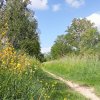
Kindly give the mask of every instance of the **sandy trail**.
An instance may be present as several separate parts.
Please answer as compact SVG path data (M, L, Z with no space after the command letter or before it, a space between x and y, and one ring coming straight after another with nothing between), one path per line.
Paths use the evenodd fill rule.
M100 100L100 96L99 98L94 92L92 88L88 87L82 86L71 81L66 80L61 77L58 76L52 73L45 70L43 70L54 78L59 80L64 83L72 89L77 92L81 94L85 97L90 100Z

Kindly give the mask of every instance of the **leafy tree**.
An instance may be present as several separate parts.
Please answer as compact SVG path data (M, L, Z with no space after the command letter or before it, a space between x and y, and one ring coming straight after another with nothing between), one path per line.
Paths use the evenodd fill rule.
M92 53L90 52L94 53L98 53L96 52L99 51L100 45L99 46L100 42L100 33L96 30L98 29L92 29L88 30L85 34L83 34L81 38L80 45L81 51L80 49L81 53L83 52L87 52L90 53L88 52Z
M13 45L16 50L23 50L27 53L32 56L35 56L37 59L41 53L40 52L40 44L39 37L38 28L38 24L34 16L34 13L30 10L27 8L27 4L28 5L30 1L28 0L6 0L6 4L4 8L5 9L1 11L2 13L0 13L1 14L3 13L2 18L0 18L0 20L3 20L4 18L4 16L6 16L4 24L6 23L8 28L7 27L7 31L4 33L7 35L5 35L9 42ZM0 25L1 26L5 27L1 22Z
M82 50L84 49L82 48L88 48L86 47L88 44L89 49L90 47L89 41L91 44L92 42L92 48L94 46L94 42L93 42L96 37L98 37L97 33L98 35L98 30L97 29L94 25L94 23L92 23L88 20L86 18L80 19L74 18L76 19L73 19L71 26L69 26L67 31L68 33L69 34L70 34L72 38L71 41L70 45L74 46L75 47L76 47L79 52ZM86 42L87 40L87 43Z
M68 34L71 34L73 40L72 41L72 46L74 43L74 46L78 49L80 49L79 44L81 40L81 36L87 31L93 28L94 26L94 24L90 22L90 21L85 18L82 19L78 18L79 19L75 18L72 20L72 24L68 27L68 31L67 29Z
M66 37L65 39L65 35L60 35L62 36L58 36L57 39L51 49L51 56L52 54L53 58L57 58L63 56L68 53L71 52L71 47L67 42Z
M66 32L68 32L64 35L58 36L53 46L52 45L51 53L53 57L53 58L57 58L63 56L67 54L72 53L78 54L86 52L95 53L93 52L97 53L98 50L99 52L100 44L100 34L97 29L94 25L93 23L92 23L88 20L86 18L80 19L74 18L76 19L73 19L72 23L68 28Z

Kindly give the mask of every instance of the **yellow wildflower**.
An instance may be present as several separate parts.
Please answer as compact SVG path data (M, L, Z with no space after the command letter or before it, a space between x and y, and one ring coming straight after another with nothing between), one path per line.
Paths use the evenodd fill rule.
M67 100L67 98L64 98L64 100Z
M17 68L20 68L21 66L22 65L18 63L17 66Z

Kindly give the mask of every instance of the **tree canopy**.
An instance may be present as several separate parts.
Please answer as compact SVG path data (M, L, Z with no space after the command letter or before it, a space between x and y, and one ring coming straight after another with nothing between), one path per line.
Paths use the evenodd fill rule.
M41 54L40 49L41 49L40 47L39 34L38 29L38 25L37 21L34 16L34 12L28 9L27 6L28 5L30 1L28 0L6 0L6 4L4 6L3 4L3 0L2 1L2 7L0 9L0 38L3 40L8 40L4 42L8 42L7 41L11 43L16 50L22 50L29 54L29 55L34 56L38 59Z
M64 35L58 36L53 46L52 45L51 53L54 58L63 56L70 53L78 54L87 53L85 52L92 53L90 52L95 53L93 52L97 53L97 50L99 53L100 43L100 34L97 29L94 25L94 23L92 23L88 20L85 18L82 19L78 18L74 18L72 21L71 25L69 26L65 32L67 33Z

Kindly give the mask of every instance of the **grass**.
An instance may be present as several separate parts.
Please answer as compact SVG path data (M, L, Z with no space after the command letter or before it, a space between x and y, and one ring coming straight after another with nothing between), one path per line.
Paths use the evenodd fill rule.
M51 98L45 100L88 100L86 98L79 94L70 89L70 88L61 82L59 82L59 81L52 78L50 78L52 77L48 75L41 70L37 73L37 74L40 80L42 80L43 86L44 87L48 90L46 92L50 97ZM47 86L46 84L47 82Z
M29 69L25 70L24 72L20 74L21 73L17 73L15 74L9 71L5 70L0 70L0 100L87 100L84 97L79 94L78 94L73 91L68 87L62 83L61 83L57 80L54 79L50 77L39 68L39 69L36 70L35 73ZM34 68L34 67L35 66L31 67Z
M96 57L91 57L87 56L89 57L83 56L85 57L77 56L74 56L70 57L65 57L61 59L48 62L47 62L43 64L45 69L51 72L63 77L64 78L68 80L73 80L73 81L81 84L84 85L90 86L95 88L95 92L99 95L100 95L100 60Z
M54 79L50 77L40 69L37 65L33 64L33 65L30 66L32 67L28 67L22 72L15 72L11 70L0 67L0 100L87 100L84 97L78 94L77 94L70 89L70 88L66 86L62 83L61 83L57 80Z

